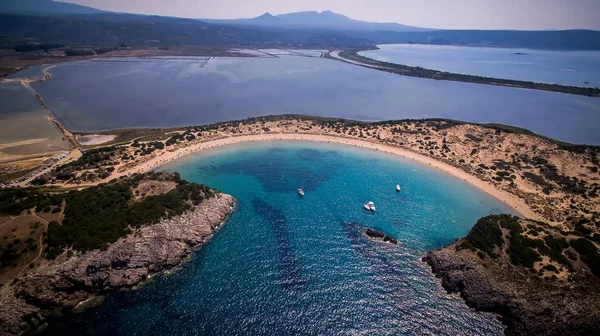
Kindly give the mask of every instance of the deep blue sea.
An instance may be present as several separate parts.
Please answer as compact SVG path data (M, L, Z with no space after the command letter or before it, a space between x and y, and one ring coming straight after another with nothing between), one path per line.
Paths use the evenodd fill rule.
M445 294L428 268L420 259L427 251L443 246L466 234L478 218L491 213L512 212L504 204L465 183L431 168L380 152L339 145L289 141L251 143L218 148L171 163L161 170L179 172L183 178L215 187L238 198L238 209L208 244L203 247L178 271L166 277L158 277L138 291L108 295L103 304L78 314L70 314L50 324L49 334L94 335L430 335L499 335L503 327L494 317L471 310L458 297ZM402 244L395 246L366 240L362 232L367 227L375 228L397 238ZM377 213L368 213L362 207L362 202L375 201ZM300 187L306 191L305 197L301 199L295 190ZM400 194L395 191L395 184L403 186Z
M600 87L600 51L563 51L497 48L432 45L398 44L378 45L379 50L372 50L360 52L363 56L382 61L458 73L501 78L586 87Z
M500 123L522 127L552 138L575 143L600 144L600 99L566 94L512 88L405 77L322 58L282 55L277 58L208 58L115 59L80 61L59 64L50 70L52 81L36 83L32 85L64 125L72 131L91 132L123 128L189 126L274 114L290 113L347 118L370 121L412 118L445 118L484 123ZM25 75L34 75L38 71L33 69Z

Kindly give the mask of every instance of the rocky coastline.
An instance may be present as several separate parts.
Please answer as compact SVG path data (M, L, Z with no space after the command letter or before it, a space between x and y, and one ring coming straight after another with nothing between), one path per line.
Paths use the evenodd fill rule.
M214 197L208 198L182 215L163 220L156 224L142 227L110 244L107 249L82 252L68 250L54 260L44 260L42 264L25 274L10 286L5 286L0 293L0 335L16 335L32 332L44 326L43 312L49 309L74 309L79 303L110 290L132 288L155 274L177 267L189 256L193 248L207 242L215 231L225 222L235 207L235 201L232 196L219 193Z
M600 297L598 293L599 283L598 279L584 271L572 274L568 282L546 281L503 260L497 261L483 260L469 249L457 250L460 240L453 244L438 250L429 252L423 259L431 268L436 277L440 278L442 287L449 293L458 293L468 306L480 311L496 313L505 326L505 335L591 335L598 334L597 328L600 324Z

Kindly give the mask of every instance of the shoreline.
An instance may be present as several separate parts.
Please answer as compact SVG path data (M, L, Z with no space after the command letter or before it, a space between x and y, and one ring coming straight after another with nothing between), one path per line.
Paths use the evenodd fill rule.
M188 155L212 148L249 142L288 140L311 141L341 144L374 150L396 155L433 168L459 179L471 185L504 203L523 217L536 220L544 220L535 213L525 202L516 196L499 189L490 183L481 180L475 176L449 164L439 161L427 156L405 149L382 144L373 143L368 141L352 139L336 136L309 134L301 134L281 133L275 134L241 135L207 141L174 150L153 158L131 169L111 175L106 181L136 173L142 173L150 171Z
M600 89L592 87L584 87L559 84L544 83L529 81L490 77L476 75L456 73L424 68L416 66L410 66L403 64L381 61L363 56L357 53L364 50L357 51L351 50L336 50L327 54L326 58L375 70L387 72L403 76L418 78L448 81L497 86L523 89L544 91L585 96L596 98L600 97Z

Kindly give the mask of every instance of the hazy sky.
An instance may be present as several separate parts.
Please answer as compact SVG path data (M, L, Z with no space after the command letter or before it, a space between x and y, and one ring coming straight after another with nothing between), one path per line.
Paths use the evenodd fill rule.
M198 18L229 18L254 17L267 12L274 14L313 10L319 11L330 10L360 20L379 22L396 22L409 25L434 28L479 29L567 29L582 28L600 30L600 0L72 0L61 0L107 10L136 13Z

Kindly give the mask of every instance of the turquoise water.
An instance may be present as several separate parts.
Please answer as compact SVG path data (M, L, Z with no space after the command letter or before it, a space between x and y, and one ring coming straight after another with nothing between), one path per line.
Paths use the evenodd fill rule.
M379 50L364 51L359 54L367 57L382 61L458 73L500 78L587 87L600 87L600 51L561 51L497 48L399 44L379 45Z
M478 218L491 213L510 212L507 207L495 199L460 181L428 167L383 153L346 146L292 141L243 144L219 148L172 163L162 170L179 172L183 178L210 185L238 198L238 208L214 238L177 272L167 277L160 277L137 292L110 294L102 305L52 323L49 333L140 335L293 335L388 335L409 334L450 335L498 335L503 328L493 317L475 312L456 297L446 295L420 258L426 251L443 246L466 234ZM402 244L395 246L368 241L361 233L367 227L373 227L397 238ZM379 207L376 213L366 213L361 204L369 199ZM304 187L307 196L301 199L295 190ZM394 192L397 182L403 187L400 193Z

